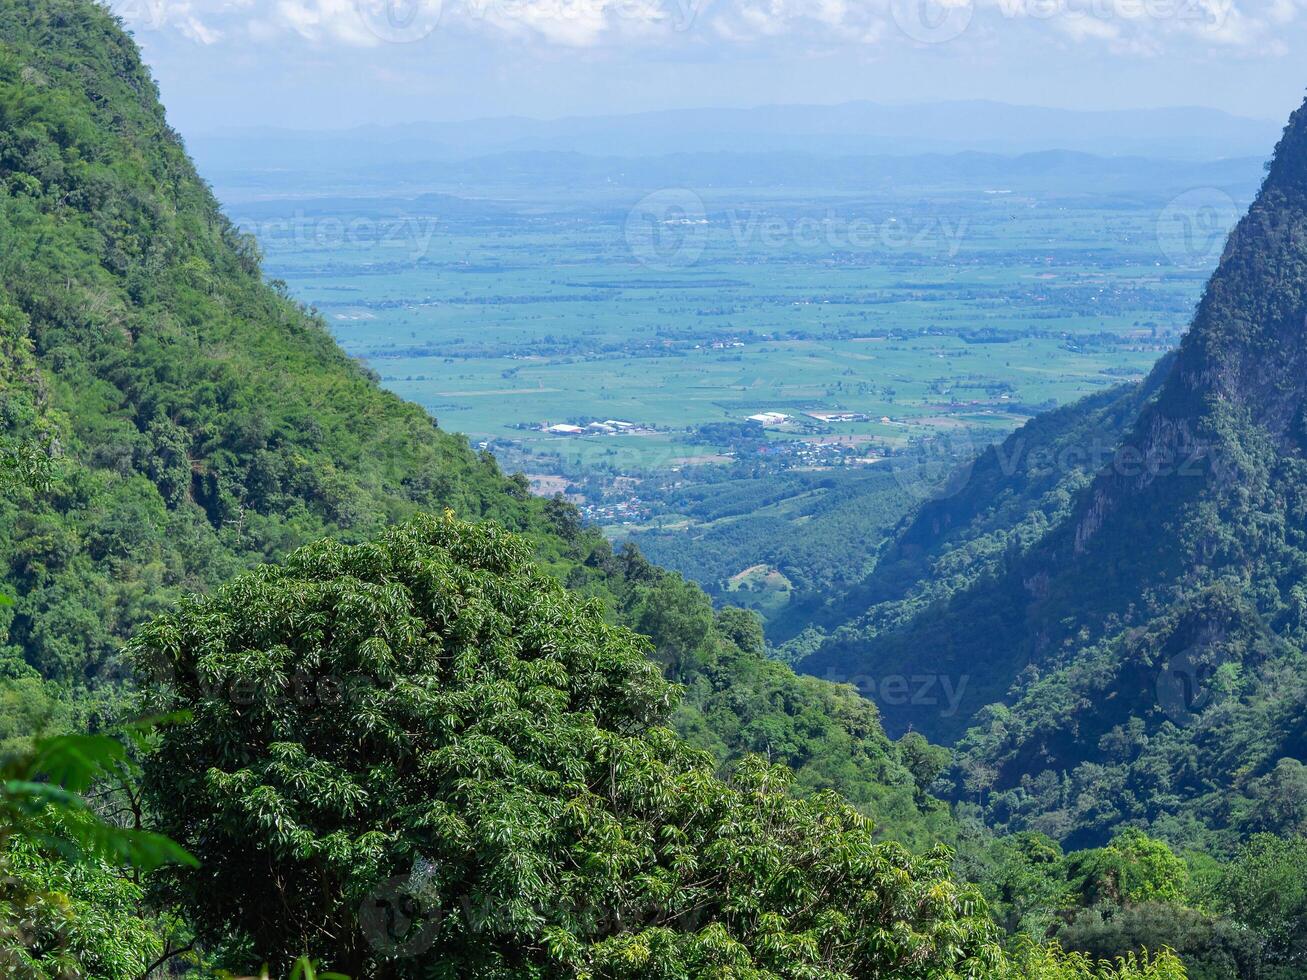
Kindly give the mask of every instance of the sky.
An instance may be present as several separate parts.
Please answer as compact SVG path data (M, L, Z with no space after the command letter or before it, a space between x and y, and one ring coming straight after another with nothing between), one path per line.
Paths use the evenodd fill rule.
M549 118L673 108L843 102L862 99L898 104L974 98L1081 109L1202 105L1260 119L1282 119L1302 100L1307 80L1307 0L108 0L137 38L158 80L174 125L189 136L249 125L315 129L516 115Z

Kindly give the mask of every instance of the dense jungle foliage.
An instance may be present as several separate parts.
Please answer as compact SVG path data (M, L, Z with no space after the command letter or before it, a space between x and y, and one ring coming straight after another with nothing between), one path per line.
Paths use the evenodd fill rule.
M914 731L892 742L872 700L767 659L760 623L627 549L615 551L562 501L531 499L524 482L388 393L335 346L320 319L262 280L256 248L224 219L167 122L133 42L93 0L0 0L0 592L0 971L19 977L141 978L236 970L363 977L817 977L1177 980L1183 976L1289 978L1304 970L1307 854L1299 837L1255 836L1213 858L1124 827L1093 850L1068 852L1047 835L993 836L970 805L952 810L933 796L951 756Z

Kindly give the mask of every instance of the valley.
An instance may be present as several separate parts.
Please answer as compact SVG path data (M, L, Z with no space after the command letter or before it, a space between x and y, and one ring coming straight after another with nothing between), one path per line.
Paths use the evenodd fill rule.
M639 161L570 185L558 179L548 154L471 185L464 164L453 180L439 164L347 175L281 175L273 187L245 171L220 174L218 187L239 227L257 237L270 275L323 314L343 349L366 362L388 389L420 405L548 494L562 492L616 540L636 539L656 560L691 575L710 591L771 613L837 580L799 558L770 557L755 524L773 513L807 514L833 487L882 486L883 528L892 525L946 467L1004 436L1034 414L1144 374L1181 336L1226 228L1255 188L1256 160L1161 168L1142 161L1013 159L1004 186L1000 160L959 161L947 175L887 173L884 161L832 161L824 183L798 186L775 158L751 159L737 186L661 189L646 182L669 175ZM741 591L729 582L761 558L800 587ZM703 505L720 492L754 495L745 527ZM1222 185L1194 189L1183 182L1205 179ZM893 485L871 473L878 467L894 473ZM795 495L782 503L776 487L793 487ZM275 197L290 182L298 196Z
M1307 970L1307 104L1292 114L1268 166L1261 150L1280 125L1209 108L1054 110L973 100L904 108L863 103L377 126L386 98L466 69L432 61L390 4L188 4L116 11L94 0L0 0L0 976L24 980L1219 980L1299 980ZM168 30L215 103L254 117L310 79L297 123L355 63L366 65L368 126L183 138L159 99ZM604 57L571 49L568 71L591 71ZM453 6L447 40L472 37ZM650 155L610 156L621 139Z

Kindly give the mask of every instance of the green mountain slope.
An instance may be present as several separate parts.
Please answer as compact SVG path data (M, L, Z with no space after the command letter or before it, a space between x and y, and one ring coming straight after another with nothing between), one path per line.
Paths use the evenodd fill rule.
M112 17L91 0L0 0L0 453L36 448L53 463L50 486L0 495L0 592L18 598L0 609L0 678L30 686L42 677L78 697L82 713L129 674L119 652L133 628L166 610L185 592L209 590L241 571L325 536L355 543L421 511L453 510L461 519L493 519L531 542L537 561L572 588L603 600L610 618L640 627L670 679L687 686L677 724L724 763L752 750L793 765L804 790L837 788L889 831L917 842L950 835L947 811L929 802L881 728L875 707L843 689L804 678L764 660L751 619L715 618L703 593L581 527L570 505L529 497L524 480L507 476L461 437L443 432L425 412L390 395L336 346L321 320L262 279L257 248L224 218L167 121L134 44ZM27 721L0 716L0 739L19 737Z
M880 633L906 622L930 604L949 598L977 579L993 575L1040 540L1046 532L1068 514L1076 493L1088 484L1105 459L1110 456L1142 407L1155 393L1172 359L1167 357L1142 384L1121 386L1033 419L1001 444L991 447L949 482L958 489L951 495L926 502L910 515L867 577L854 588L835 595L813 613L812 624L832 630L862 617L861 629Z
M31 344L38 370L25 392L57 432L45 438L62 460L63 478L50 508L6 514L3 547L11 590L23 597L10 625L10 641L47 677L82 678L111 660L118 638L180 589L209 587L247 564L329 531L357 537L420 508L451 507L468 516L493 516L521 530L540 524L541 507L418 409L388 395L338 349L320 322L261 281L256 246L227 223L169 127L131 41L92 4L56 1L0 4L1 170L5 191L0 206L0 295L9 345Z
M768 635L775 641L788 639L806 628L827 597L857 584L873 563L879 541L868 538L867 528L885 528L884 538L916 502L889 470L768 473L763 480L754 463L742 462L717 476L688 487L677 485L663 493L675 499L676 512L689 518L688 525L636 532L631 537L652 560L694 578L718 599L760 609L767 620ZM788 584L781 596L769 589L754 591L739 575L758 565L776 569Z
M1076 842L1096 841L1120 825L1145 823L1187 840L1251 830L1294 831L1307 827L1307 811L1295 798L1307 747L1307 667L1300 648L1307 637L1307 498L1304 494L1307 368L1307 109L1293 115L1256 203L1234 232L1180 350L1139 391L1122 395L1115 416L1125 432L1106 455L1094 453L1095 403L1082 404L1032 427L1029 436L1070 421L1065 445L1095 463L1056 462L1043 482L1058 498L1052 508L1035 504L1041 488L1027 476L995 481L988 455L959 496L929 505L897 543L898 564L884 565L868 585L860 613L802 666L831 678L935 673L967 688L956 713L946 716L931 705L895 705L893 723L961 742L960 792L983 801L999 826L1037 828ZM910 564L919 544L924 561Z

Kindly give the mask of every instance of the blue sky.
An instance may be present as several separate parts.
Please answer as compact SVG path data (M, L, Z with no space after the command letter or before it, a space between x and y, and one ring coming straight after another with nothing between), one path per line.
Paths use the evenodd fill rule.
M869 100L898 103L974 98L1079 109L1200 105L1261 118L1281 119L1301 101L1307 81L1307 0L109 0L139 40L158 78L174 123L186 134L257 124L315 128L512 115L546 117L684 107Z

